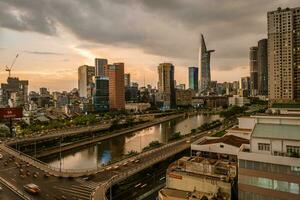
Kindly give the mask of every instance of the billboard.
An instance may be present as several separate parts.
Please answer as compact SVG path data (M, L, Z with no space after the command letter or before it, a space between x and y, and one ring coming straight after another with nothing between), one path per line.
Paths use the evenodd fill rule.
M23 108L0 108L0 119L18 118L21 118L23 115Z

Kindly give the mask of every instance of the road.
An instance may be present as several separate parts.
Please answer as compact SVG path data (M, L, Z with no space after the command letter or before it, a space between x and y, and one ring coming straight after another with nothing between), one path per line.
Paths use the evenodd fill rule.
M22 198L17 195L8 188L2 184L0 184L0 188L1 186L2 190L0 190L0 200L22 200Z
M10 155L3 151L1 152L4 156L0 161L1 170L0 171L0 176L10 183L14 185L19 191L23 191L23 184L33 183L37 184L41 189L41 194L34 196L27 194L31 199L36 200L42 199L46 200L51 199L64 199L62 198L77 200L89 200L92 193L99 200L103 199L103 194L109 185L119 182L159 162L188 148L189 148L191 142L211 133L206 131L193 136L192 137L184 138L180 140L140 154L133 158L129 158L105 167L98 170L98 172L88 177L88 180L82 178L64 178L52 176L48 177L44 176L45 172L16 158L12 159ZM21 177L20 168L24 171L26 175ZM39 174L37 178L32 177L35 171ZM0 145L1 149L4 145ZM7 166L4 165L7 161ZM30 172L27 175L26 172Z

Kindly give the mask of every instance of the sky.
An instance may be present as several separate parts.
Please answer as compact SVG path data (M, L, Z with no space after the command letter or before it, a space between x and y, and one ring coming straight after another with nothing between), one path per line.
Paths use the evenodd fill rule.
M69 90L77 86L77 70L80 65L94 65L94 58L107 58L109 63L120 62L125 62L125 72L130 73L132 81L138 82L142 86L146 84L157 85L157 65L162 62L172 62L175 66L175 78L178 83L188 83L188 66L198 66L199 39L201 32L205 36L207 48L216 50L211 57L211 71L212 79L219 82L239 80L243 76L249 76L249 47L257 45L258 40L267 38L267 12L280 8L300 6L299 0L178 0L22 0L0 0L0 82L5 82L8 74L5 70L6 65L10 66L17 53L19 56L12 70L12 75L24 80L29 80L30 90L37 90L41 87L46 87L53 91Z

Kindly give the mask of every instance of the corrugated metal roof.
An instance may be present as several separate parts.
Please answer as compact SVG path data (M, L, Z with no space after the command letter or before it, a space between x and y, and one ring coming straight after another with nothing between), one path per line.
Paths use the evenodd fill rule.
M296 140L300 140L300 125L277 124L267 124L259 123L255 125L252 135L252 137L272 138L277 139Z

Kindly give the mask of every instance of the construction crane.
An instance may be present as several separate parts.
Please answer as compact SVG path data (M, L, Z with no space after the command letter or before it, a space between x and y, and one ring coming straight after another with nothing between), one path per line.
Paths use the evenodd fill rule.
M6 66L5 72L6 71L8 71L9 75L7 76L10 77L11 76L11 72L12 68L14 65L19 55L20 54L17 54L12 63L10 67Z

